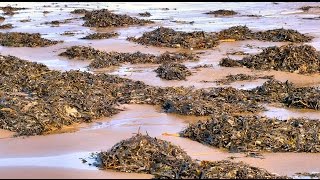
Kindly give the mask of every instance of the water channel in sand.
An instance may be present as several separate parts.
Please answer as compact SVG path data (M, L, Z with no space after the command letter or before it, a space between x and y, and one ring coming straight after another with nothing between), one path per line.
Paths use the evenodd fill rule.
M319 12L315 11L308 13L297 10L300 6L309 5L320 5L316 2L284 3L274 4L270 2L260 3L253 2L249 3L156 3L106 3L102 2L94 3L51 3L51 7L42 7L48 3L13 3L1 2L0 6L17 4L21 7L28 7L32 9L23 10L13 16L5 16L5 23L11 23L16 27L8 30L0 30L0 32L14 31L19 32L39 32L46 38L57 40L64 40L65 42L53 46L40 48L24 48L0 47L0 54L5 55L13 55L23 59L34 61L46 64L50 69L65 70L77 69L85 71L89 61L77 61L58 56L66 48L73 45L88 45L101 50L108 51L131 52L140 51L144 53L160 54L166 51L174 52L180 49L148 47L126 41L126 36L139 36L145 31L150 31L160 26L170 27L177 30L190 31L198 30L211 31L218 31L236 25L246 25L253 30L264 30L284 27L293 29L315 36L314 40L308 43L320 51L320 34L314 20L307 20L302 18L319 16ZM146 105L124 105L124 110L118 114L108 118L102 118L90 124L82 124L74 126L72 132L30 137L12 137L13 133L8 131L0 130L0 170L1 178L151 178L151 175L122 173L111 171L100 171L93 166L89 166L90 158L90 153L108 149L121 140L131 137L138 129L142 132L161 139L167 140L182 147L193 158L203 160L221 160L233 156L238 157L232 161L242 161L278 174L292 176L297 172L320 172L320 153L263 153L264 159L245 157L245 154L233 154L180 137L164 136L163 133L177 133L190 123L203 118L163 113L158 107ZM183 63L191 68L200 64L213 64L211 68L192 69L193 75L187 78L187 81L165 81L157 77L153 71L158 65L142 64L133 65L127 64L117 67L95 71L94 73L107 73L119 75L130 79L142 81L149 85L162 86L193 86L197 88L218 87L214 82L201 82L218 80L230 74L242 73L264 75L274 75L277 80L284 81L288 80L299 86L320 86L320 75L301 75L293 73L274 71L257 71L244 68L229 68L217 66L221 58L226 57L228 52L241 51L254 54L260 52L261 48L275 45L279 46L287 43L282 43L251 41L240 41L238 42L226 42L210 50L199 50L194 53L201 52L199 62L189 62ZM135 17L140 12L149 11L152 15L149 19L165 19L163 20L156 20L156 24L140 27L110 28L89 28L81 26L83 22L79 15L73 15L68 12L76 8L95 9L107 8L113 10L117 13L126 13ZM319 120L320 113L316 111L308 111L267 105L267 110L262 115L284 119L295 117L306 117ZM81 40L77 39L96 31L100 32L115 31L120 33L120 37L103 40ZM240 15L234 18L226 17L215 17L202 14L210 10L217 10L217 7L239 11ZM250 89L262 84L264 80L259 80L252 81L236 82L229 85L233 87L243 89ZM49 21L67 19L74 18L71 23L63 24L58 27L51 27L42 23ZM175 20L186 21L195 21L194 24L180 24L171 22ZM60 35L66 31L76 31L76 36L66 36ZM18 21L27 18L31 18L31 22L23 23ZM250 14L259 14L263 17L246 17ZM89 162L84 164L80 158L85 158ZM52 11L44 16L43 10ZM159 8L170 8L165 12ZM229 56L236 59L243 56Z

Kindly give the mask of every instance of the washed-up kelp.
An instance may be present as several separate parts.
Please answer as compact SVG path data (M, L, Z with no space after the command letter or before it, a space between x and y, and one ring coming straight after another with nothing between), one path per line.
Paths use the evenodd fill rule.
M76 9L72 11L69 13L76 14L84 14L88 12L88 10L84 9Z
M210 11L204 14L212 14L216 16L229 16L238 14L238 13L232 10L227 10L219 9L221 10L211 11Z
M320 179L320 173L311 173L306 172L302 173L294 173L299 177L303 176L302 177L304 176L310 178L314 179L312 178Z
M192 74L191 72L185 65L177 63L164 63L166 64L162 64L154 71L157 73L157 77L159 77L163 79L170 80L186 80L186 77L191 75Z
M4 6L6 7L0 7L0 11L1 9L3 11L5 15L14 15L15 13L15 11L20 10L24 10L28 8L20 8L8 6Z
M84 19L85 21L84 26L91 27L116 27L130 25L143 25L151 23L153 23L153 21L135 18L127 15L122 15L113 13L106 9L103 9L99 10L95 10L86 12Z
M190 53L174 53L166 52L158 56L142 53L138 51L133 53L129 53L109 52L109 53L97 50L93 48L84 46L73 46L69 48L64 52L59 55L61 56L65 56L72 59L89 60L94 60L90 63L89 68L103 68L115 65L119 65L122 63L129 62L133 64L142 63L157 63L155 64L174 62L181 62L190 60L194 61L198 60L198 56Z
M293 92L289 93L289 94L283 101L287 106L291 107L300 108L304 108L311 109L320 110L320 89L312 87L304 87L300 88L295 88Z
M57 44L58 43L62 41L57 41L46 39L41 37L40 33L32 33L34 34L26 33L13 32L1 33L0 31L0 45L4 46L17 47L39 47L37 46L43 47Z
M119 36L120 35L116 32L112 32L108 33L96 33L90 34L80 39L107 39L113 37Z
M229 67L234 66L239 66L240 64L249 68L257 69L262 70L269 70L273 69L274 70L281 71L296 72L302 74L311 73L315 73L320 71L320 53L313 47L309 45L303 45L297 46L299 45L288 44L290 45L284 45L280 47L273 46L263 49L263 52L258 54L245 57L241 60L221 59L220 65Z
M286 29L280 28L281 29L276 29L264 31L256 32L255 35L255 39L267 41L280 42L307 42L311 41L312 38L313 37L302 34L295 30L290 29Z
M259 76L253 75L255 76L240 73L240 74L231 75L227 75L225 79L223 79L215 81L218 84L229 84L233 82L240 81L250 80L263 79L271 79L274 77L272 76Z
M320 122L316 120L302 119L304 118L296 119L291 119L283 121L275 118L270 118L258 116L236 116L238 115L231 116L226 114L218 115L216 114L206 121L200 121L197 123L190 124L187 128L180 133L180 135L205 144L220 148L225 148L232 152L264 151L273 152L320 152Z
M128 40L132 41L137 42L144 45L150 45L162 47L167 47L180 48L178 47L187 48L206 49L211 48L217 46L218 44L217 38L214 35L201 31L188 32L176 31L170 28L161 27L149 32L145 32L141 37L137 38L133 37L129 37Z
M264 31L260 31L254 32L251 30L246 26L233 26L231 27L223 30L217 33L217 36L221 39L234 39L238 41L239 40L248 40L253 39L265 41L282 42L307 42L311 41L312 37L302 34L295 30L289 29L285 29L283 28Z
M217 161L213 162L207 161L201 161L200 164L194 160L182 149L178 146L166 141L151 137L147 135L138 134L130 138L123 140L116 144L109 150L98 153L98 158L101 162L101 169L111 169L123 172L136 173L146 173L154 175L154 178L159 179L196 179L219 178L273 178L279 178L279 176L270 173L263 169L253 167L243 163L235 163L228 161Z
M2 16L0 16L0 21L4 21L6 19Z
M158 88L158 97L155 103L161 105L165 112L170 113L176 113L186 115L190 115L205 116L216 113L220 113L224 112L232 114L236 114L240 112L247 113L255 113L266 109L257 104L255 100L250 96L248 91L242 90L238 90L234 88L230 87L224 88L217 88L194 90L189 88L169 87L167 88Z
M62 72L50 70L44 65L23 60L10 56L0 56L0 90L10 95L1 97L0 108L0 128L17 132L18 135L30 135L43 134L51 131L53 128L58 129L65 125L69 125L75 122L89 122L93 119L101 117L110 116L118 112L116 107L116 103L147 102L143 100L151 97L143 94L149 88L139 81L135 82L127 79L123 79L116 76L103 74L95 75L87 72L73 71ZM11 96L10 93L27 94L23 97Z
M13 28L13 25L9 23L7 24L0 25L0 29L9 29Z
M273 175L262 169L251 167L243 163L233 163L229 161L215 161L217 162L202 161L200 164L190 158L183 149L169 142L155 138L153 138L148 135L138 134L128 139L123 140L113 146L112 148L105 152L103 151L98 154L98 158L102 162L101 167L103 169L112 169L123 172L136 173L146 173L154 175L154 178L161 179L184 179L189 178L198 179L213 178L216 176L223 178L258 178L264 176L264 178L274 178L278 176Z
M222 58L219 63L220 66L229 67L240 67L244 66L237 60L234 60L230 58Z
M51 24L53 26L59 26L61 24L69 23L71 19L67 19L63 20L59 20L61 21L57 20L52 21L48 22L43 23L45 24Z
M320 6L304 6L298 9L305 11L309 11L309 9L314 8L320 8Z
M139 13L140 16L145 17L150 17L151 15L151 13L150 13L146 11L147 12L141 13Z
M31 22L31 19L23 19L21 20L19 21L21 22Z

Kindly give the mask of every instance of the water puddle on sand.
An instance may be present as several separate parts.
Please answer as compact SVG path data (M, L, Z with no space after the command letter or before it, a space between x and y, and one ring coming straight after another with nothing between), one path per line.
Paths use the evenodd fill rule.
M320 120L320 111L315 110L303 109L291 108L276 106L265 105L265 106L267 109L268 110L260 114L271 118L277 118L283 120L293 118L307 118L316 120Z

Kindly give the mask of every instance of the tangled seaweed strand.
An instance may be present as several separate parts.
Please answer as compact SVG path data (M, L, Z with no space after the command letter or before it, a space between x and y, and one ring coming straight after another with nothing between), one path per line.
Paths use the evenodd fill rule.
M191 72L185 65L177 63L167 63L159 66L155 71L157 73L157 77L159 77L163 79L170 80L186 80L186 76L190 76L192 74Z
M168 47L179 48L177 47L187 48L206 49L214 47L218 45L218 43L217 38L213 35L202 31L188 32L190 33L180 31L176 31L172 29L163 27L160 27L150 32L145 32L142 36L138 38L132 37L126 38L131 41L137 42L144 45L150 45L162 47Z
M309 45L299 45L290 44L288 45L284 45L280 47L273 46L263 49L263 52L256 55L252 55L245 57L241 60L234 60L226 58L222 59L219 64L227 67L238 66L242 65L254 69L265 70L269 70L273 69L279 71L297 72L301 74L315 73L320 71L320 53L313 47Z
M112 33L96 33L90 34L80 39L107 39L113 37L119 36L119 34L115 32L110 32Z
M216 16L229 16L238 14L238 13L232 10L225 10L221 9L219 10L206 12L205 14L212 14Z
M41 37L40 33L32 33L34 34L27 33L23 33L13 32L1 33L0 31L0 45L4 46L15 47L39 47L37 46L43 47L57 44L58 43L63 42L61 41L55 41L47 39Z
M180 134L181 136L189 138L196 141L216 147L228 149L231 152L265 151L274 152L320 152L320 140L319 136L320 130L320 122L315 120L310 120L301 118L299 119L292 119L284 121L258 116L232 116L225 114L221 115L217 115L213 116L208 120L204 122L200 121L197 123L191 124L184 130Z
M155 138L153 138L147 135L138 134L128 139L123 140L113 146L112 148L105 152L103 151L98 154L98 157L102 163L101 168L104 169L112 169L123 172L138 173L146 173L154 175L154 178L159 179L202 179L219 177L220 178L278 178L280 177L269 173L265 170L250 166L243 163L235 163L228 161L217 161L215 162L203 161L199 164L189 156L188 156L186 152L179 147L169 142Z
M69 48L64 52L58 55L65 56L72 59L89 60L93 61L89 64L89 68L103 68L116 65L120 65L122 63L129 62L133 64L142 63L153 63L157 64L175 62L183 62L189 60L196 61L198 60L198 56L188 53L174 53L166 52L158 56L142 53L138 51L134 53L129 53L109 52L109 53L101 51L95 49L90 47L80 46L73 46Z
M229 84L233 82L240 81L250 80L261 79L271 79L274 77L272 76L253 76L241 73L239 74L231 75L227 75L225 79L223 79L215 81L216 83L221 84Z
M132 17L125 15L115 14L106 9L102 9L100 10L95 10L86 12L84 17L85 23L82 25L89 27L117 27L131 25L143 25L151 23L155 23L153 21L149 20L145 20Z

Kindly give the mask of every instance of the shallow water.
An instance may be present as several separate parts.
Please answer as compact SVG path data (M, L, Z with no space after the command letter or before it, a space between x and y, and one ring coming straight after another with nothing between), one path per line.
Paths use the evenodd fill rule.
M296 9L305 5L320 5L318 2L281 2L277 4L270 2L207 2L203 3L193 2L178 2L174 3L162 2L153 3L143 2L134 3L118 2L68 2L46 3L38 2L34 3L22 2L0 2L0 7L9 4L32 9L22 10L12 16L3 16L7 19L0 24L11 23L16 27L8 30L0 30L0 32L20 32L41 33L43 37L55 40L65 41L53 46L38 48L26 48L0 47L0 55L13 55L26 60L43 63L51 69L64 71L74 69L86 71L89 61L83 61L69 60L58 55L68 47L74 45L90 46L105 51L133 52L138 51L157 55L166 51L172 52L189 50L143 46L125 40L129 36L141 36L143 32L153 30L159 26L163 26L185 31L203 30L209 32L219 31L226 28L237 25L245 25L254 31L281 28L290 28L316 37L309 44L320 50L320 35L319 28L315 24L318 20L307 20L302 18L319 16L319 11L315 10L306 13ZM180 137L162 135L163 133L176 134L190 122L194 122L203 118L163 113L158 107L145 105L124 105L125 110L112 117L100 119L90 124L74 125L72 132L42 136L24 137L12 137L12 132L0 130L0 168L1 178L146 178L151 178L151 175L122 173L111 171L100 171L81 161L80 157L88 159L89 152L95 152L108 149L121 140L128 138L139 131L171 142L182 147L193 158L204 160L222 160L232 156L240 157L233 161L243 161L255 166L261 167L278 174L292 176L297 172L320 172L320 153L263 153L265 159L247 157L243 154L233 154ZM130 79L142 81L149 85L162 86L193 86L197 88L217 87L217 83L211 82L232 74L244 73L252 75L274 75L277 80L284 81L288 80L299 86L320 86L320 74L306 75L276 71L259 71L246 68L228 68L218 66L220 59L226 57L228 52L241 51L252 54L260 52L262 48L270 46L280 46L288 43L249 41L225 42L210 50L193 50L194 53L201 52L199 62L184 62L190 68L200 64L212 64L213 68L192 69L192 76L187 77L187 81L168 81L158 78L153 70L159 65L145 64L125 65L95 71L95 73L105 73L116 74ZM145 19L153 19L157 23L146 26L134 26L119 28L90 28L81 26L83 22L80 15L75 15L68 13L76 8L95 9L107 8L117 13L125 13L139 18L138 13L148 11L153 15ZM313 119L319 119L319 112L268 105L267 110L262 115L284 119L295 117L307 117ZM80 40L79 38L96 31L101 32L115 31L121 33L119 37L102 40ZM220 9L231 9L241 13L232 17L216 17L202 13ZM260 85L266 80L236 82L228 85L240 89L250 89ZM57 27L51 27L42 23L55 20L63 20L72 17L71 23L62 24ZM171 22L175 20L184 21L194 21L194 24L183 24ZM76 36L68 36L60 35L66 31L74 31ZM32 21L23 23L18 21L28 18ZM245 15L259 15L263 17L249 17ZM229 56L238 59L244 56ZM42 11L52 11L46 15ZM170 8L164 11L160 8ZM212 81L206 83L201 81Z

